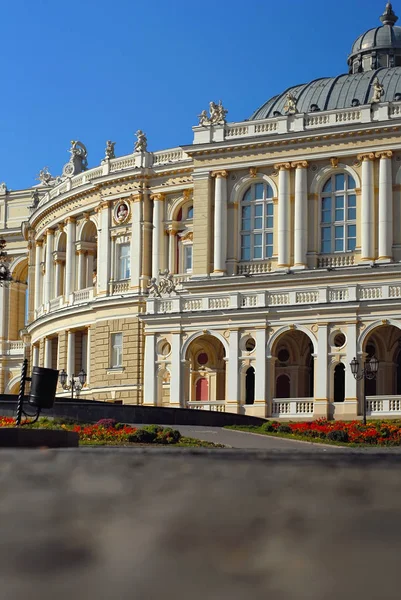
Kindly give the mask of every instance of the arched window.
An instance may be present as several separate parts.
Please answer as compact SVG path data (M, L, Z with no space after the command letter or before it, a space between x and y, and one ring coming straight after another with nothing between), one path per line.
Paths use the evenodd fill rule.
M192 219L193 217L193 207L192 205L188 207L187 214L187 219Z
M345 368L344 364L340 363L335 367L334 374L334 402L344 402L345 398Z
M349 175L345 173L338 173L331 176L326 182L323 188L321 199L321 253L350 252L354 251L356 246L356 187L355 180Z
M241 202L241 260L247 261L267 259L273 257L273 191L271 186L267 183L260 182L251 185L245 193Z

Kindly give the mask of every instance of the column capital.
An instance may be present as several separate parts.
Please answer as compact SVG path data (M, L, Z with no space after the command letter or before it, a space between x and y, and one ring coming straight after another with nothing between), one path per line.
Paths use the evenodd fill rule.
M178 233L178 231L174 229L168 229L167 232L168 235L171 236L176 236Z
M228 171L226 170L218 170L220 171L215 171L211 173L211 176L214 178L227 178L228 176Z
M275 171L282 170L287 170L291 169L291 163L287 162L282 162L284 163L278 163L274 165L274 169Z
M357 156L357 160L360 161L370 161L374 160L375 156L373 152L369 152L367 153L358 154Z
M141 193L136 193L138 194L133 194L130 196L130 200L134 203L137 202L141 202L143 198Z
M291 167L297 169L304 169L308 168L309 164L308 161L304 160L300 160L302 161L296 161L291 163Z
M43 239L39 239L35 241L35 246L40 247L44 246L43 245Z
M76 218L74 217L67 217L64 222L64 224L68 225L68 224L72 223L72 224L76 223Z
M60 232L64 232L64 225L63 223L59 223L58 225L57 223L57 228Z
M163 193L156 193L150 195L150 199L154 201L164 201L166 197L167 196Z
M55 230L50 228L46 230L46 236L54 235L55 234Z
M392 158L393 154L393 151L389 150L385 151L383 151L377 152L375 154L376 158L384 159L388 159Z

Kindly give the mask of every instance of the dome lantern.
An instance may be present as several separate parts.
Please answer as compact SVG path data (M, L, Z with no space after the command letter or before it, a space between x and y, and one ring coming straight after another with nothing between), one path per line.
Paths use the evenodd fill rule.
M371 29L359 36L353 45L348 61L349 69L350 74L370 71L384 67L391 67L401 66L401 27L395 25L398 20L391 3L387 3L384 12L380 18L382 25L378 27Z
M392 4L391 3L387 3L385 10L383 14L380 18L380 19L383 24L383 25L387 25L394 26L397 21L398 21L398 17L395 14L392 8Z

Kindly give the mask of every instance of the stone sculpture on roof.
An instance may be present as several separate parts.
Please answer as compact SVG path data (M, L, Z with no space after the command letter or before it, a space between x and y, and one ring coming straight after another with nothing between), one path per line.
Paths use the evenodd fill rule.
M286 105L284 106L284 110L287 115L293 115L297 113L298 112L297 107L297 100L295 96L290 92L288 92L286 98Z
M85 146L81 141L71 141L71 146L69 150L71 157L68 163L64 166L63 171L63 177L71 177L80 173L86 170L88 166L87 155L87 150Z
M207 115L207 111L204 109L198 117L200 126L219 125L224 125L226 122L226 115L228 114L228 110L224 108L221 99L218 104L212 101L209 104L209 110L210 116Z
M37 178L42 184L48 186L52 184L50 183L55 181L51 174L48 167L46 166L40 171L38 176Z
M105 154L105 158L108 159L114 159L115 157L115 150L114 150L116 142L111 142L113 141L108 140L106 144Z
M379 81L376 77L373 83L373 95L370 101L371 105L372 104L380 103L384 94L384 88L383 86Z
M134 149L134 152L147 152L147 138L145 134L142 130L138 130L135 134L137 138Z

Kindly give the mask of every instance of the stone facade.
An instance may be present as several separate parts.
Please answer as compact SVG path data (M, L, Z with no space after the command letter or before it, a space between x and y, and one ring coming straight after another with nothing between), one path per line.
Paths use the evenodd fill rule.
M401 416L401 140L401 102L397 99L301 113L295 97L293 110L261 120L227 123L223 106L215 123L202 113L202 125L195 126L193 145L152 153L143 144L131 155L114 158L114 150L96 167L44 181L32 190L12 192L2 189L0 197L0 235L6 239L14 282L0 289L0 393L16 393L24 352L32 364L66 370L70 378L84 368L88 380L80 395L84 398L124 403L197 408L279 418L355 418L361 411L365 394L369 413L374 416ZM355 381L348 364L356 356L362 365L375 354L380 362L377 380ZM59 395L70 394L59 386ZM367 97L373 94L373 79Z

